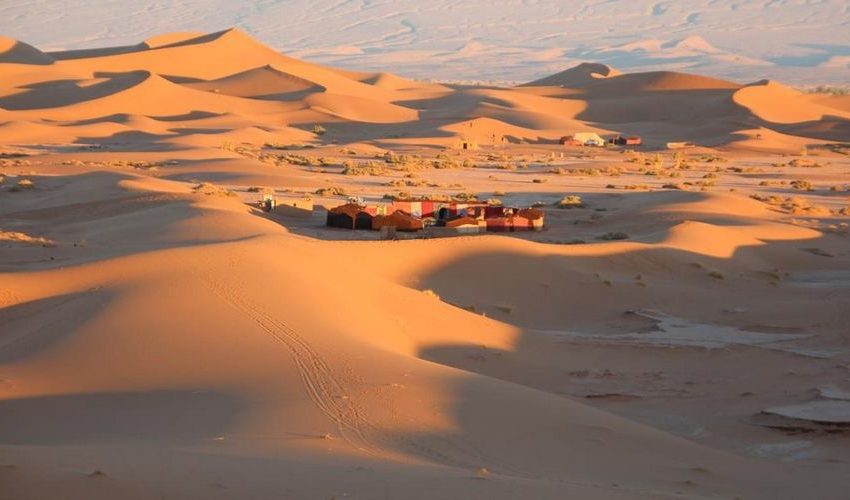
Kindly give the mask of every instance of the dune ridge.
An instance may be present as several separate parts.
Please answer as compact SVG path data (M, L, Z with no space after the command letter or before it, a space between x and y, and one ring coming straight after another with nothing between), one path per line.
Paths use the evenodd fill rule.
M516 88L456 88L408 80L388 73L364 73L341 71L294 59L271 50L236 28L209 34L183 33L163 35L120 50L89 51L64 57L60 51L51 57L10 39L4 42L8 55L43 66L5 62L9 87L0 88L0 105L6 122L21 121L50 126L66 120L125 114L155 116L189 116L193 113L227 113L244 117L232 124L240 130L260 123L269 128L284 125L309 128L315 123L334 122L344 140L378 139L370 133L360 138L352 127L359 123L381 124L404 123L404 135L447 146L467 135L500 140L508 136L524 140L551 142L580 130L643 135L648 144L659 146L671 141L695 141L699 136L708 147L735 143L748 148L743 131L757 127L779 133L769 146L774 150L798 148L797 141L782 142L781 137L799 135L812 142L841 140L846 132L848 115L840 100L821 99L798 93L772 82L744 85L706 77L673 72L622 74L606 65L587 63ZM493 119L486 128L466 131L455 125L483 118ZM695 134L665 125L674 122L699 124ZM191 120L183 120L183 130L202 129L191 125ZM1 139L14 144L14 134ZM776 106L780 100L790 105ZM97 138L86 136L87 143Z

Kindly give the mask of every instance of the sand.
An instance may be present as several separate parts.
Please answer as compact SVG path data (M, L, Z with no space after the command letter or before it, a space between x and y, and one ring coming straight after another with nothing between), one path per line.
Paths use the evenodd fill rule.
M601 65L584 65L520 87L439 85L380 73L342 71L285 57L239 31L167 34L128 47L49 55L18 41L0 43L0 444L0 498L665 498L670 497L843 498L850 466L845 417L850 346L848 342L850 159L838 144L850 141L845 100L803 95L773 82L748 85L681 73L623 73ZM376 203L387 193L456 195L462 192L545 209L547 228L541 232L380 242L377 233L324 229L324 209L344 203L347 195L316 193L331 186ZM642 151L560 146L559 137L582 131L643 136ZM256 210L263 187L283 196L312 196L318 209L303 217ZM584 207L560 210L552 205L568 194L581 196ZM695 141L694 147L669 152L664 146L671 141Z

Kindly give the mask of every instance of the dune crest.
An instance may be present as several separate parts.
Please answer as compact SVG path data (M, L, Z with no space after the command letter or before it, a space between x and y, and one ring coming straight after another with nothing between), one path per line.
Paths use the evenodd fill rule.
M524 84L524 86L557 86L575 88L581 88L597 80L620 75L621 73L615 69L603 64L586 62L564 71L535 81Z
M735 103L746 108L759 117L770 122L785 124L818 121L829 115L850 120L850 112L828 107L821 105L813 98L775 81L763 80L744 87L734 93L733 98Z
M0 63L6 63L32 65L48 65L53 63L54 61L51 57L32 46L22 42L6 37L0 36Z

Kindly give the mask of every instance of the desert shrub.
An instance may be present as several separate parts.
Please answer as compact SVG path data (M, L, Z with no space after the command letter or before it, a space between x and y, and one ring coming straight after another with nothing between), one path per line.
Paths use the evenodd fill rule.
M791 187L797 190L810 191L814 191L814 187L810 181L804 180L795 180L790 183Z
M318 124L317 124L312 127L311 131L315 134L319 136L325 135L324 134L328 131L322 125Z
M403 179L393 179L383 184L391 187L412 187L426 184L428 183L424 181L420 181L409 179L405 180Z
M793 159L788 162L787 166L791 167L800 168L821 168L822 165L812 160L803 158Z
M835 96L841 96L850 95L850 87L840 87L824 85L820 85L805 89L805 93L816 94L825 94Z
M18 181L15 185L9 187L9 191L14 192L18 192L26 190L31 190L35 188L34 183L27 179L23 179Z
M420 200L427 201L446 202L450 202L454 200L450 195L438 193L429 193L423 195L419 197Z
M824 146L831 151L840 154L846 155L850 155L850 143L831 143Z
M265 148L279 150L293 150L306 149L306 145L298 143L292 144L286 144L275 142L270 143L265 143L264 146Z
M626 157L624 161L632 163L644 163L644 155L640 152L636 152L632 150L624 150L623 155L624 153L625 157Z
M321 188L315 191L315 194L322 196L345 196L347 193L344 188L335 186Z
M534 183L546 183L548 180L549 179L541 178L536 178L532 179L533 184Z
M767 196L756 193L750 195L750 198L772 205L777 205L781 204L783 200L781 197L774 195Z
M357 164L351 160L345 160L343 163L343 169L341 173L344 175L356 176L363 175L368 175L373 176L384 175L387 173L386 169L376 162L374 161L369 161L365 163Z
M235 197L237 195L229 189L207 182L203 182L193 187L193 192L200 194L211 196L231 197Z
M655 154L652 160L652 166L657 169L659 169L663 168L664 160L663 161L663 156L660 154Z
M629 235L625 233L621 232L609 232L604 234L596 236L596 239L600 240L609 241L613 241L629 239Z
M277 165L281 165L285 162L296 165L303 166L319 166L320 164L318 159L308 156L289 154L281 156L273 156L271 157Z
M455 169L460 168L464 165L452 159L437 159L432 162L432 166L436 169Z
M797 197L786 198L781 204L781 208L792 214L799 215L828 215L832 212L825 207L818 205L813 205L804 199Z
M555 203L555 207L567 209L576 208L581 208L586 207L580 196L572 195L567 195L557 202Z
M453 198L460 201L473 201L478 199L478 196L476 194L468 192L463 192L455 194Z
M683 153L677 151L673 154L672 163L673 163L672 167L675 169L679 169L685 167L685 157Z

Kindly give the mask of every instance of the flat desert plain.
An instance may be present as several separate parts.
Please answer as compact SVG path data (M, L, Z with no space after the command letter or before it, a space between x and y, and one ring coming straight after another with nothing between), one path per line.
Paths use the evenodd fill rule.
M850 478L850 97L802 93L772 80L745 84L674 72L622 73L601 64L585 64L512 88L424 83L389 74L342 71L286 57L237 30L163 35L131 46L47 53L16 39L0 43L0 499L507 498L848 498ZM376 205L390 198L472 199L539 208L546 214L544 231L438 237L426 232L388 240L385 233L324 227L326 212L351 197ZM641 147L561 145L560 138L581 132L642 137ZM264 193L314 202L309 213L265 212L257 207Z

